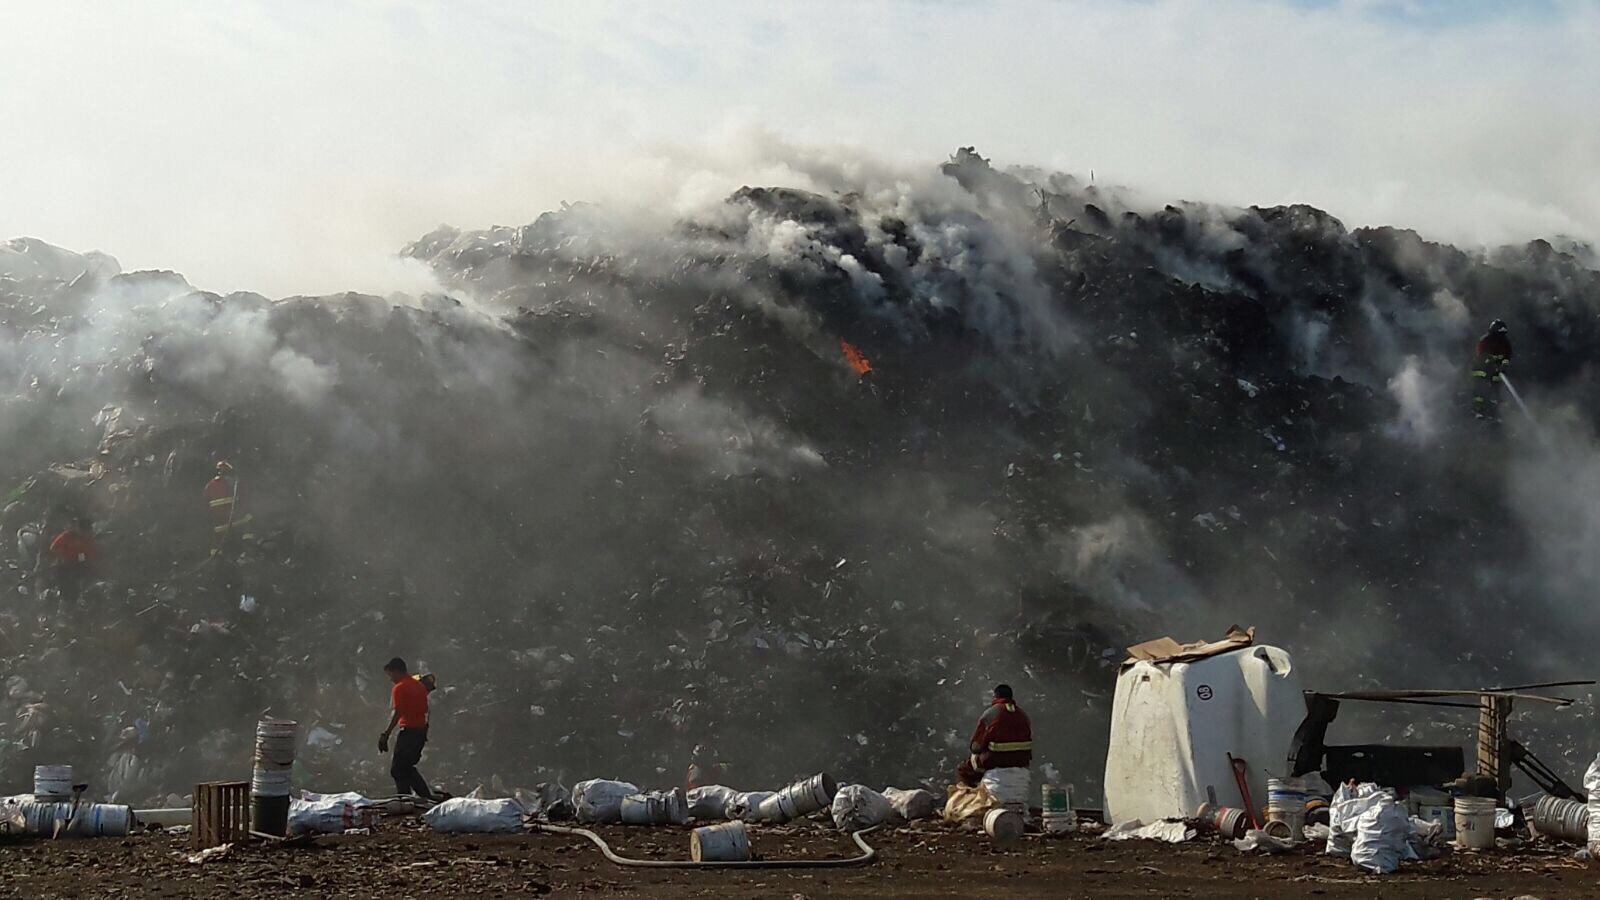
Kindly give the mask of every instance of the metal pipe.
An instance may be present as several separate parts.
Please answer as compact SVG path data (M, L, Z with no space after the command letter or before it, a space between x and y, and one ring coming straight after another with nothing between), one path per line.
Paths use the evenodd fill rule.
M729 868L752 869L842 868L870 864L876 860L877 851L865 842L863 836L877 830L880 826L875 826L854 832L850 837L862 851L861 855L845 859L803 860L696 861L688 860L643 860L624 857L614 853L606 842L595 832L585 829L534 823L531 828L539 832L584 837L596 845L608 860L620 866L650 868Z

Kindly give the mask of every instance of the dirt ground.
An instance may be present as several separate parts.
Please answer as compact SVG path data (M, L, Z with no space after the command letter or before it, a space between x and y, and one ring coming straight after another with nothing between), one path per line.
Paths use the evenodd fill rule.
M867 837L879 851L879 862L862 868L812 871L681 871L619 868L581 838L551 835L437 836L412 823L389 825L370 836L323 836L303 845L240 844L219 859L190 864L187 838L163 835L54 841L9 839L0 845L0 897L275 897L289 895L327 897L423 897L571 895L774 898L1003 896L1013 898L1282 897L1357 898L1600 897L1600 871L1570 860L1571 847L1554 845L1451 855L1406 866L1387 878L1361 874L1348 863L1312 849L1273 857L1247 855L1205 838L1177 846L1135 841L1110 844L1084 834L1059 839L1031 836L1015 850L994 850L982 835L929 824ZM816 826L752 829L756 851L766 858L849 856L855 853L847 838ZM687 830L600 828L618 854L645 858L687 858Z

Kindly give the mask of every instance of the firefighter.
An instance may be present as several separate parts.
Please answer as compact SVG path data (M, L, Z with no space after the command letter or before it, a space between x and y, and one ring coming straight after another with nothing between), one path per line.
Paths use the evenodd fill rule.
M1495 319L1477 343L1475 364L1472 373L1474 384L1473 396L1474 412L1478 419L1498 420L1499 386L1503 383L1502 374L1512 359L1512 346L1508 336L1508 327L1503 320Z
M985 772L993 769L1030 767L1032 756L1031 721L1015 702L1012 689L1009 685L1001 684L995 687L990 705L980 718L970 741L968 758L958 766L957 777L961 784L971 787L977 786Z
M238 488L233 466L224 459L216 464L215 475L203 488L203 497L207 504L215 533L224 536L234 523Z
M59 593L62 607L79 602L83 584L88 578L93 566L96 548L92 523L86 518L80 517L73 520L72 525L55 536L49 545L48 552L52 561L55 585Z

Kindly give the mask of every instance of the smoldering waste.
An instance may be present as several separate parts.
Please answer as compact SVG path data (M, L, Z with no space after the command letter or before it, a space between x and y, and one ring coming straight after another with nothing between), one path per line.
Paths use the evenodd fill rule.
M263 713L299 719L309 739L295 780L311 788L382 790L387 760L373 753L387 691L378 667L396 653L441 676L426 771L441 784L522 784L614 773L651 786L677 783L696 745L730 764L728 781L760 786L824 768L867 783L941 782L994 680L1010 680L1037 723L1039 752L1095 796L1113 671L1125 645L1156 633L1206 637L1237 620L1292 651L1318 687L1512 683L1567 671L1590 573L1562 566L1556 498L1524 423L1475 421L1467 398L1471 340L1490 317L1514 322L1516 379L1537 409L1553 410L1580 455L1596 412L1592 357L1600 290L1592 249L1569 241L1466 252L1394 228L1351 229L1312 207L1151 206L1069 175L998 167L965 149L941 167L888 179L752 188L665 227L625 211L573 205L518 228L433 231L404 250L436 271L444 290L423 297L215 295L168 271L123 272L114 259L21 239L0 247L0 463L5 481L0 776L24 790L31 764L71 761L98 792L138 804L246 770L252 722ZM100 557L80 605L61 604L31 554L75 512L96 520ZM236 467L242 524L219 554L200 490L220 458ZM1547 724L1546 760L1588 752L1591 718Z

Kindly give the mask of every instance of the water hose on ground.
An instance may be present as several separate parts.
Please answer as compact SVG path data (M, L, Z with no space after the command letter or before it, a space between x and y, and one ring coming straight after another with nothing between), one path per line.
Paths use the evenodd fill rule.
M857 856L843 859L761 860L732 861L652 860L634 859L617 855L599 835L588 829L533 823L534 831L555 834L582 836L595 844L609 861L623 867L666 868L731 868L754 869L839 868L870 864L876 860L876 850L866 843L863 836L877 830L878 825L852 833L851 838L863 852Z

